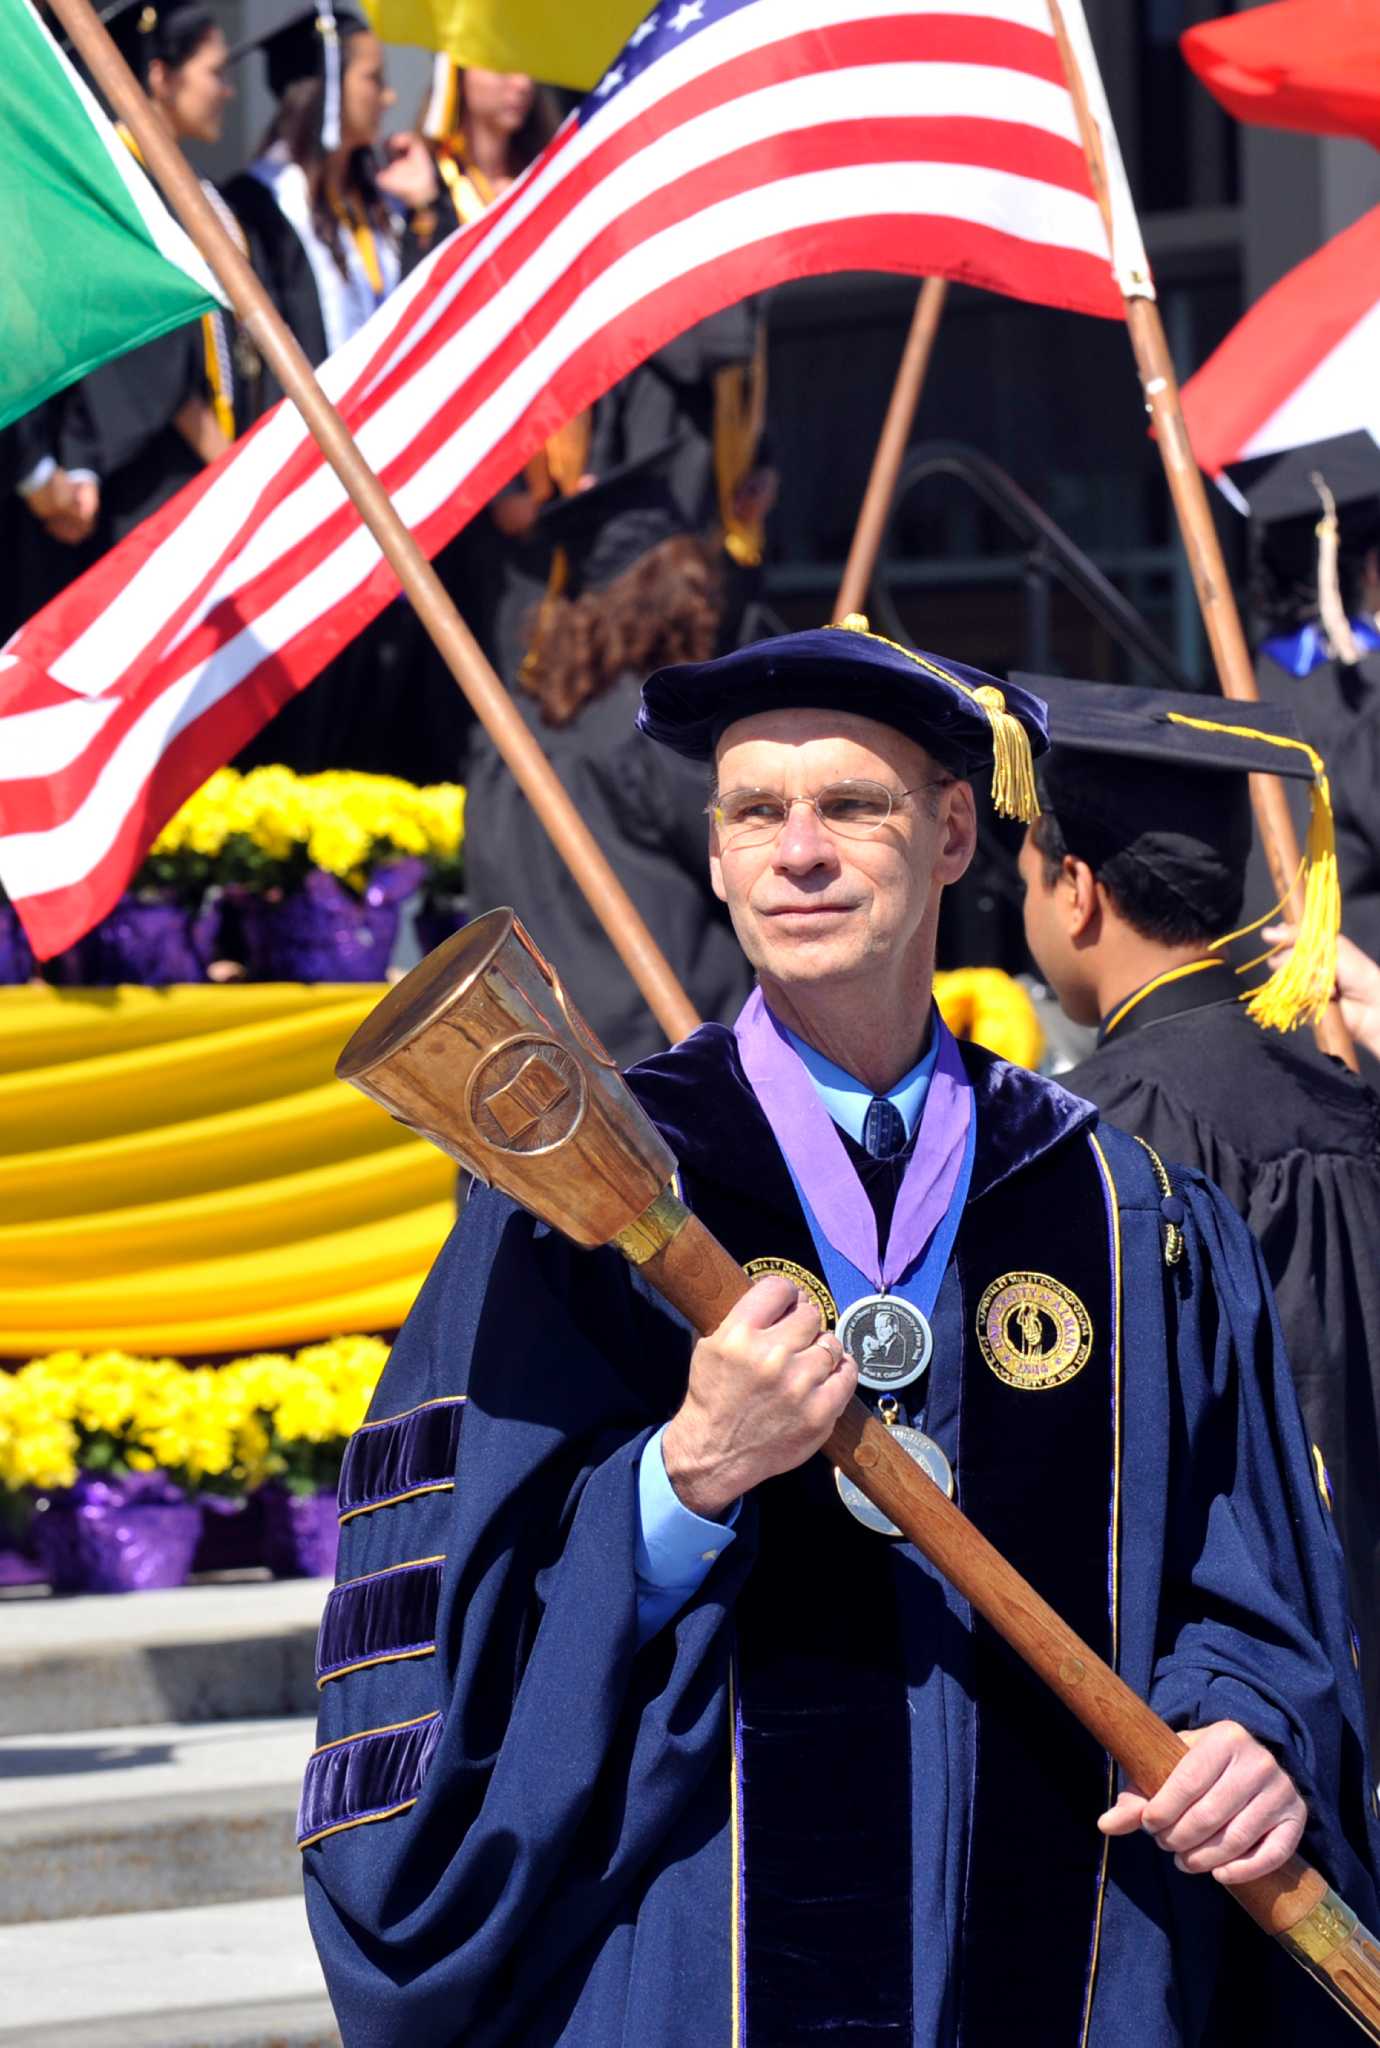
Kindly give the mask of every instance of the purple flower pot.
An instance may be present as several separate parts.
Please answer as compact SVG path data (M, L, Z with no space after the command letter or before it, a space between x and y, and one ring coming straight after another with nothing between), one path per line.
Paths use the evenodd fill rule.
M0 1537L0 1589L45 1583L47 1579L46 1571L19 1546Z
M127 893L97 925L51 963L50 976L60 987L138 985L149 987L204 981L207 955L199 922L186 905L166 897Z
M239 1571L260 1566L264 1564L262 1511L257 1494L245 1499L232 1499L206 1493L200 1497L201 1527L191 1569L194 1574Z
M153 1472L116 1480L82 1475L73 1487L49 1494L38 1505L33 1525L33 1547L54 1592L112 1593L182 1586L187 1577L201 1530L201 1507L161 1473Z
M339 1536L337 1496L333 1488L303 1496L271 1484L259 1490L263 1513L264 1559L275 1578L334 1576Z
M428 896L423 899L415 914L414 927L418 943L423 955L432 952L468 922L468 899L463 896Z
M0 899L0 985L16 985L26 983L35 973L35 963L33 954L17 912L7 900Z
M405 863L371 881L362 899L324 871L310 870L298 891L280 896L239 895L238 912L245 961L251 978L259 981L336 982L383 981L396 940L403 898L415 884L415 872L400 886L404 870L419 868L421 863Z

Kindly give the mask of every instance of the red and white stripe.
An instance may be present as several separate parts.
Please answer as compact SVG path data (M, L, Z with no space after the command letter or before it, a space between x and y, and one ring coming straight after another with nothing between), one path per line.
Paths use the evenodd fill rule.
M851 269L943 275L1040 303L1114 317L1122 310L1044 0L754 0L703 27L563 128L547 151L483 218L442 245L321 370L321 380L423 548L433 555L559 426L657 348L707 314L787 278ZM163 821L395 595L396 581L294 409L284 404L15 636L0 659L0 879L44 958L72 942L113 904Z
M1380 210L1376 208L1284 277L1257 302L1183 388L1183 405L1194 453L1202 470L1230 486L1221 473L1232 464L1366 429L1380 438Z

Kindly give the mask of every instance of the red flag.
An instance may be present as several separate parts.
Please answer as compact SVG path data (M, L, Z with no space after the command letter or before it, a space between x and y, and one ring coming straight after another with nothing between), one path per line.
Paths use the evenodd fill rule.
M1255 304L1183 388L1183 407L1195 456L1204 472L1217 476L1232 463L1365 429L1380 436L1380 208L1376 208L1284 277Z
M1201 24L1184 32L1179 44L1189 65L1227 111L1240 121L1272 127L1363 139L1380 148L1380 0L1275 0L1271 3Z
M532 168L476 223L441 245L323 369L321 378L427 554L441 547L563 422L696 319L787 278L855 268L956 278L1041 303L1119 318L1122 306L1045 0L891 0L694 0L651 17ZM0 657L0 877L43 958L68 945L112 906L167 817L396 594L396 580L296 413L283 405L17 634Z

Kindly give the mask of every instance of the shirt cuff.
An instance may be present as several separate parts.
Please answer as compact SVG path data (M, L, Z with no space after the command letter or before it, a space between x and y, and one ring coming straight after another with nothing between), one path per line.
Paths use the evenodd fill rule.
M44 456L15 487L18 494L26 498L42 489L51 479L59 467L55 458L50 454Z
M693 1513L680 1501L666 1473L662 1451L664 1428L652 1436L643 1452L639 1468L639 1522L636 1563L637 1576L641 1587L689 1592L696 1589L733 1537L741 1503L735 1503L723 1522L710 1521Z

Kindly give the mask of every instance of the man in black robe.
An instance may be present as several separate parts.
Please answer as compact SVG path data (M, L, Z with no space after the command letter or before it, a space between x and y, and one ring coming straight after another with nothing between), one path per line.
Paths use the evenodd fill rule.
M712 1023L633 1072L633 1089L676 1153L683 1199L760 1279L718 1331L698 1343L613 1249L583 1253L490 1190L474 1195L411 1315L341 1476L342 1560L318 1641L321 1725L300 1808L309 1914L347 2047L714 2048L946 2048L949 2043L1168 2048L1349 2041L1350 2023L1211 1881L1277 1868L1297 1841L1364 1917L1375 1912L1375 1841L1335 1537L1318 1495L1254 1242L1199 1173L1165 1179L1145 1152L1058 1086L950 1039L930 1000L938 899L972 854L976 774L1011 814L1029 814L1041 707L973 671L843 628L785 637L648 679L643 731L718 773L710 868L760 983L734 1028ZM827 1320L875 1322L883 1306L911 1331L909 1364L860 1377L879 1414L918 1432L970 1516L1192 1745L1150 1804L1117 1783L1107 1758L915 1551L853 1518L816 1451L859 1378Z
M1259 1239L1273 1284L1305 1422L1320 1453L1320 1483L1335 1502L1363 1655L1372 1747L1380 1733L1380 1102L1363 1082L1317 1052L1308 1033L1263 1030L1247 1012L1241 980L1216 946L1239 922L1252 825L1246 774L1284 769L1295 787L1313 783L1313 769L1289 715L1281 709L1051 679L1026 679L1047 696L1053 747L1040 769L1044 812L1029 831L1021 859L1030 950L1070 1018L1099 1026L1098 1048L1063 1079L1109 1118L1171 1160L1197 1167L1219 1186ZM1203 720L1229 729L1205 733Z

